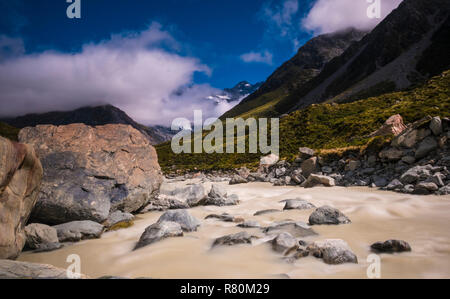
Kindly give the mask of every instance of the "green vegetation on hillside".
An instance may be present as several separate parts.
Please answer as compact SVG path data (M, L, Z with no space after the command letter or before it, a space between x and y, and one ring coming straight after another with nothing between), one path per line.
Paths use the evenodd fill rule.
M21 129L16 128L2 122L0 122L0 136L7 138L11 140L16 141L18 140L18 134L20 130Z
M341 104L317 104L292 113L280 120L280 157L290 160L296 155L299 147L305 146L317 149L327 149L342 148L354 146L360 147L365 145L373 139L363 138L377 129L392 115L399 114L404 118L405 123L410 123L429 115L433 116L450 117L450 71L446 71L441 75L433 78L422 86L406 91L391 93L354 102ZM171 150L169 142L157 146L160 165L166 170L170 170L173 165L178 169L230 169L245 165L252 167L258 165L260 154L174 154Z

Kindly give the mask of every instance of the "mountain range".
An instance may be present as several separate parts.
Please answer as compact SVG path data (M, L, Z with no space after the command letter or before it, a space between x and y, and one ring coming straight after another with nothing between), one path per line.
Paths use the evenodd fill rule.
M240 82L232 88L226 88L220 93L207 97L207 99L212 100L218 103L225 101L230 103L238 101L257 91L261 86L264 82L259 82L255 84L251 84L245 81Z
M314 38L304 45L293 58L277 69L259 89L221 117L279 116L317 103L330 102L344 103L379 95L412 87L424 82L431 77L450 68L450 1L446 0L405 0L375 28L367 34L351 29L336 33L323 35Z

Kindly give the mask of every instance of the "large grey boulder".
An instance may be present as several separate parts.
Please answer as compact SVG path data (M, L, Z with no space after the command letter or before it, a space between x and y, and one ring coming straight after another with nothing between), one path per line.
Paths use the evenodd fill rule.
M314 256L318 258L322 258L325 263L334 265L338 264L349 263L358 263L357 257L352 251L349 246L345 241L338 239L328 239L321 241L316 241L312 244L307 247L308 251Z
M98 223L88 220L83 221L75 221L54 226L53 226L57 231L59 242L77 242L81 240L88 239L93 239L100 238L104 230L104 226Z
M134 249L135 250L140 248L151 244L166 238L173 237L179 237L183 236L183 230L180 224L175 222L167 221L163 221L154 224L146 228L144 232L141 236L139 240Z
M16 143L4 138L0 137L0 259L13 259L17 258L24 246L26 241L24 229L34 206L37 200L43 172L41 164L32 147L28 145Z
M201 222L197 219L191 215L189 213L187 210L172 210L166 212L161 216L157 222L160 223L165 222L163 221L175 222L180 224L183 230L183 231L188 232L196 231L197 229L201 224Z
M239 233L228 235L215 239L214 243L213 243L212 247L221 246L230 246L242 244L252 244L252 239L256 238L257 237L251 235L246 232L239 232Z
M127 125L115 124L93 127L82 124L72 124L64 126L41 125L22 129L19 134L20 140L33 146L41 160L44 170L44 177L36 206L31 216L32 222L50 224L59 224L72 221L83 220L91 220L100 223L107 219L110 211L136 212L150 202L160 188L163 178L158 162L156 151L142 133Z
M57 268L53 266L45 264L41 264L24 262L5 260L0 260L0 279L66 279L68 278L66 269ZM88 278L86 275L80 274L79 278L84 279Z
M41 248L47 244L55 243L59 242L57 231L54 227L52 227L42 224L33 223L28 225L25 227L26 243L26 247L30 249L37 249Z
M348 224L352 221L345 215L337 209L329 206L322 206L314 211L309 218L309 225L329 225Z
M236 205L239 204L239 198L236 194L228 195L226 189L222 186L217 184L213 184L207 198L204 203L204 205L226 206Z

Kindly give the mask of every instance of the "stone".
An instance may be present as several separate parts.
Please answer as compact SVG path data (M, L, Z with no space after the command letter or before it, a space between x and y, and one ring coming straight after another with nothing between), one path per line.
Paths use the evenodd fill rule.
M45 244L50 243L59 243L57 232L55 228L42 224L34 223L28 225L25 227L26 243L26 247L33 250L41 247Z
M430 122L430 129L435 136L438 136L443 132L442 121L438 115L437 117L433 117L431 121Z
M107 219L103 224L107 229L108 230L117 230L117 229L129 227L133 225L133 221L135 217L133 214L119 211L115 211L109 215Z
M435 192L439 190L439 188L435 183L431 182L421 182L417 184L414 189L414 193L419 194L427 194Z
M260 224L256 221L248 220L238 224L237 226L243 228L260 228Z
M416 166L411 168L401 175L400 180L403 184L411 184L416 182L419 180L424 180L430 177L431 176L431 172L432 166L430 165L426 165L424 166Z
M376 252L385 253L407 252L411 251L411 249L410 245L406 242L401 240L387 240L389 241L381 242L377 242L371 245L371 249Z
M257 237L251 235L246 232L240 232L238 233L224 236L216 239L213 244L212 247L221 246L231 246L241 244L252 244L252 239L257 238Z
M67 276L67 269L57 268L51 265L24 262L5 260L0 260L0 279L61 279L74 278ZM76 278L84 279L89 278L85 275L81 274Z
M377 176L373 179L373 184L376 185L374 186L379 188L386 187L388 184L388 180L387 182L386 178Z
M341 264L346 263L358 263L357 257L351 250L349 246L345 241L338 239L328 239L321 241L316 241L311 245L306 248L311 254L317 258L322 258L325 263L333 265Z
M284 210L289 210L296 209L303 210L315 208L315 206L307 201L306 200L298 199L290 199L286 201L285 205Z
M323 166L325 167L321 167L323 168L321 169L323 173L327 174L331 174L333 171L333 169L332 168L328 166Z
M209 198L205 201L204 205L210 205L223 207L224 206L229 206L238 205L240 202L239 197L235 194L233 194L226 197L220 198Z
M263 229L263 233L270 235L277 235L281 233L286 232L297 238L301 238L311 236L318 235L310 226L305 223L301 222L297 222L289 220L285 221L277 222L268 227Z
M226 222L236 222L234 223L244 222L244 219L237 217L235 217L227 213L224 213L220 215L216 214L211 214L205 217L205 219L217 219Z
M369 135L369 137L382 136L388 136L392 135L397 136L403 132L406 128L406 127L401 116L402 115L397 114L392 116L386 120L384 124L376 131Z
M183 230L180 224L175 222L167 221L162 221L151 225L145 229L134 249L135 250L149 245L159 241L166 238L173 237L183 237Z
M67 223L57 225L53 226L57 231L59 242L77 242L81 240L90 239L100 238L104 230L104 226L98 223L88 220L83 221L75 221Z
M439 195L446 195L450 194L450 184L448 185L443 187L439 189L440 190L436 193Z
M62 244L58 242L54 242L52 243L45 243L39 244L37 248L34 251L33 249L33 253L46 252L48 252L56 250L61 248L64 247L63 244Z
M10 140L0 137L0 259L14 259L18 257L26 242L26 238L24 229L29 218L31 212L37 201L40 186L43 174L43 170L40 162L31 146L10 141Z
M389 148L389 149L384 150L379 153L379 157L382 159L386 159L390 161L397 161L401 159L403 157L404 153L403 151L393 148Z
M326 187L331 187L335 186L335 181L332 177L326 176L321 175L311 174L308 178L302 185L302 187L309 188L316 187L314 186L322 185Z
M250 170L245 167L242 167L236 170L236 171L239 176L245 179L247 179L250 174Z
M174 197L182 201L184 201L191 207L202 205L208 196L209 191L205 188L204 184L198 183L194 184L172 190L165 190L163 191L166 195Z
M401 159L404 163L409 164L410 164L410 165L415 163L416 160L414 156L405 156Z
M297 240L290 234L286 232L282 232L274 238L271 242L273 250L279 253L284 254L298 247L297 242Z
M270 166L276 164L279 160L279 156L278 156L274 154L270 154L270 155L263 157L260 160L260 165L263 166Z
M307 147L300 147L299 150L299 158L303 160L309 159L315 155L315 151L314 150Z
M415 157L416 159L420 159L425 157L431 152L438 148L438 144L434 138L432 137L427 137L420 143L415 153Z
M309 175L318 171L318 168L317 157L312 157L302 162L301 167L303 176L307 177L311 176Z
M233 176L229 183L230 185L245 184L249 182L245 179L237 175L236 175L234 176Z
M323 206L318 208L310 215L309 220L309 225L330 225L347 224L351 223L350 219L345 215L337 209L329 206Z
M36 205L31 216L31 222L50 224L58 224L80 220L89 220L101 223L108 218L110 212L118 210L131 213L137 211L147 205L159 190L163 177L158 162L156 151L143 134L129 125L113 124L93 127L82 124L73 124L64 126L42 125L21 129L18 139L33 146L41 160L44 170L44 177Z
M227 192L225 188L221 185L217 184L212 184L211 189L208 195L209 198L223 198L227 197Z
M432 132L427 129L419 129L431 121L432 117L428 116L417 121L410 125L399 135L394 138L392 142L392 146L397 147L401 147L412 148L419 142L424 138Z
M173 210L165 212L160 218L159 217L158 223L165 222L163 221L175 222L180 224L183 230L183 231L188 232L196 231L197 229L201 224L201 222L197 219L189 214L188 211L184 210Z
M253 216L258 216L267 214L280 212L280 210L274 209L265 209L267 210L263 210L255 212Z
M437 185L439 187L443 187L444 185L445 176L442 173L438 172L432 176L431 181Z
M386 188L386 189L391 191L398 190L402 189L403 188L403 184L397 179L395 179L389 183Z

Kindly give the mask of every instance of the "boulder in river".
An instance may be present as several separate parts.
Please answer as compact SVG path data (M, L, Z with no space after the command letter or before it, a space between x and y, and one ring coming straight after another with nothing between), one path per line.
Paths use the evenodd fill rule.
M345 215L337 209L330 206L323 206L318 208L310 215L309 220L310 225L330 225L347 224L351 223L350 219Z
M403 252L407 252L411 251L411 246L406 242L402 240L388 240L384 242L377 242L371 245L371 249L376 252L388 253Z
M272 248L277 252L284 254L292 250L295 250L298 246L297 241L290 233L286 232L283 232L278 235L271 241L272 245Z
M248 221L245 221L237 225L238 227L245 228L259 228L261 227L259 223L256 221L250 220L246 220Z
M133 214L125 212L119 211L115 211L109 215L107 219L103 224L106 228L109 231L113 230L117 230L121 228L126 228L131 226L134 224L133 221L135 217Z
M31 220L36 223L57 224L80 220L89 220L101 223L106 220L110 212L118 210L131 213L137 211L150 202L158 191L163 179L158 163L156 151L142 133L127 125L115 124L93 127L82 124L73 124L63 126L41 125L22 129L19 134L20 141L33 145L41 160L44 170L44 176L38 200L31 216Z
M146 228L144 232L141 236L139 240L134 249L135 250L140 248L151 244L166 238L173 237L179 237L183 236L183 230L180 224L176 222L166 221L161 221L163 222L158 222Z
M274 213L281 212L280 210L276 209L264 209L266 210L262 210L255 212L253 216L260 216L262 215Z
M246 232L240 232L238 233L224 236L216 239L213 244L212 247L221 246L231 246L241 244L252 244L252 239L257 237L251 235Z
M57 234L57 230L53 227L42 224L33 223L28 225L25 227L26 243L26 247L33 250L41 248L47 244L52 243L59 243L58 235Z
M100 238L104 230L104 226L98 223L88 220L83 221L75 221L54 226L53 226L57 231L59 242L77 242L81 240L89 239L93 239Z
M248 183L248 181L242 177L238 175L234 175L230 181L229 184L231 185L244 184Z
M263 233L270 235L278 234L286 232L295 237L298 238L317 235L317 234L310 226L305 223L301 222L297 222L290 220L285 221L277 222L263 229Z
M357 257L352 251L349 246L345 241L338 239L328 239L321 241L316 241L312 244L307 247L307 249L311 254L317 258L321 258L325 263L334 265L338 264L349 263L358 263Z
M233 222L237 223L244 222L244 219L239 217L235 217L227 213L224 213L219 215L217 214L211 214L205 217L205 219L217 219L226 222Z
M34 206L37 200L43 172L41 164L32 147L28 145L16 143L4 138L0 137L0 259L12 259L17 258L24 246L26 241L24 229Z
M201 222L197 219L191 215L189 213L187 210L172 210L166 212L159 218L158 223L165 222L163 221L175 222L180 224L183 231L188 232L196 231L199 226L201 225Z
M285 210L291 210L296 209L303 210L315 208L315 206L309 202L305 200L299 199L290 199L286 201L284 209Z

